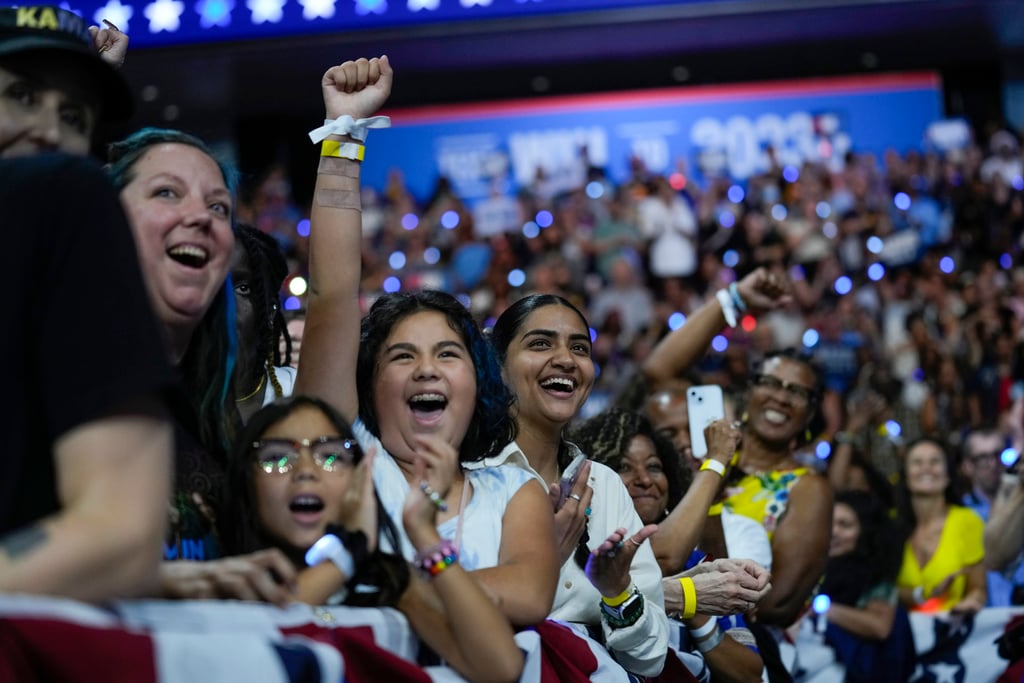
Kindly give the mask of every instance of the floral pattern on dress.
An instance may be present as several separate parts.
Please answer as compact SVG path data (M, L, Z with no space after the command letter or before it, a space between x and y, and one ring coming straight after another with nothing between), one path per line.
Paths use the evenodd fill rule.
M762 524L770 538L788 508L790 490L802 476L808 472L808 468L799 468L794 470L777 471L748 474L735 486L727 489L724 505L731 511L748 517Z

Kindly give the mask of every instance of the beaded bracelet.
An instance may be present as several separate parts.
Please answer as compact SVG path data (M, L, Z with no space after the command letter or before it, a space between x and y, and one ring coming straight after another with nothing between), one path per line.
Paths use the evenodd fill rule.
M454 542L444 539L425 551L416 552L413 562L426 576L433 577L438 575L458 560L458 552Z

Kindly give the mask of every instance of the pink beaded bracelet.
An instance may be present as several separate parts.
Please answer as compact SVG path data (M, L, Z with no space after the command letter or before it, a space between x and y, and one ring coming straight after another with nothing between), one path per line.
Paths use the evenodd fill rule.
M417 552L414 558L414 564L424 573L432 577L436 576L458 560L458 550L452 541L444 539L436 545L422 552Z

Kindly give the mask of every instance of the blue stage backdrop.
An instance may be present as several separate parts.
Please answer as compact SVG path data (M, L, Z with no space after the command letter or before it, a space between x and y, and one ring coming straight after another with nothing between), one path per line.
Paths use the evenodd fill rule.
M739 4L742 0L66 0L61 6L76 12L95 24L107 19L131 35L133 47L290 36L437 23L495 19L515 17L687 4Z
M411 191L420 199L429 196L442 174L452 182L457 193L472 203L488 195L495 182L504 190L530 184L541 166L551 186L578 186L581 174L580 150L585 147L590 166L603 167L616 184L627 177L632 156L641 159L650 171L674 175L676 186L687 180L720 173L741 182L768 167L768 150L771 146L780 164L796 171L807 160L838 164L847 151L882 153L890 147L902 151L923 146L928 125L942 118L941 83L933 73L907 73L723 86L687 87L596 95L553 97L470 105L392 110L393 129L371 132L363 172L364 183L383 188L389 168L403 168Z

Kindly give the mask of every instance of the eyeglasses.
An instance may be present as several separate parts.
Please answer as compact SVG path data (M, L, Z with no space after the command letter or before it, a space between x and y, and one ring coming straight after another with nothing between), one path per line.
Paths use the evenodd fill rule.
M307 438L297 442L284 439L269 439L253 442L252 447L255 452L255 460L260 469L267 474L285 474L291 471L298 463L302 450L307 450L317 466L324 472L337 472L361 459L362 452L358 444L353 438L322 436L311 440Z
M814 389L798 384L787 382L770 375L761 374L754 378L754 386L765 390L774 392L783 391L793 403L800 404L804 404L808 403L815 397L816 393Z
M976 453L968 456L967 459L974 464L993 462L1000 458L1002 451L1000 450L995 451Z

